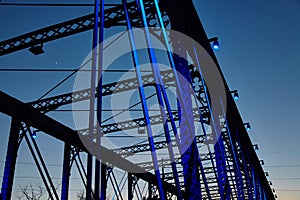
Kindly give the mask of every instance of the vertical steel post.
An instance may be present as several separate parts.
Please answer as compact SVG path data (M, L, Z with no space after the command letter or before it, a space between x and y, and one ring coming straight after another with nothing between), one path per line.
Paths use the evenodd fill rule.
M180 83L178 80L177 73L173 56L171 52L172 52L172 50L169 43L162 17L160 9L157 0L154 0L154 2L156 9L160 26L161 26L162 32L168 54L168 57L170 61L171 66L174 71L175 79L176 79L176 83L178 86L178 93L179 99L182 99L182 91L180 91ZM211 197L208 185L204 171L203 172L203 167L200 159L198 159L198 161L201 172L205 186L208 197L208 199L211 199ZM202 116L200 110L199 110L201 125L204 133L206 136L206 131L204 126L203 123ZM210 150L209 146L208 146L211 159L213 167L214 167L214 163L212 159L212 154ZM214 171L216 175L215 168L214 170ZM184 103L182 106L184 107ZM197 107L199 108L198 104ZM197 104L197 99L196 102Z
M96 84L96 79L97 59L97 48L96 48L98 44L98 35L99 7L99 0L95 0L94 5L94 22L93 33L92 54L92 59L91 80L91 93L89 109L89 133L91 137L89 142L91 143L93 142L92 137L94 133L94 124L95 114L94 112L95 108L95 104ZM93 159L92 155L88 152L87 167L87 179L86 186L87 184L86 191L86 199L91 199L92 195L92 171Z
M87 174L86 189L86 199L91 199L92 195L92 187L91 189L92 183L92 166L93 160L91 159L93 159L92 155L88 153L87 166Z
M62 178L61 195L61 200L68 200L69 192L68 194L69 186L69 182L71 166L70 165L71 149L71 145L67 143L65 143L64 146L64 150L63 167Z
M202 83L204 89L208 107L210 112L212 124L212 131L215 138L216 143L214 147L216 159L216 163L218 176L217 178L219 187L219 191L221 195L221 200L226 199L230 199L230 195L231 191L230 185L228 179L226 166L224 141L223 140L221 130L219 123L219 114L221 113L217 113L213 112L207 88L205 84L203 73L201 69L200 62L198 55L197 50L194 44L191 45L193 45L192 49L194 50L194 54L193 56L195 60L197 68L200 74Z
M251 163L250 162L248 157L247 156L247 152L245 152L241 150L240 152L243 165L244 172L246 180L246 187L248 195L248 199L251 200L252 200L256 199L255 194L255 181L253 185L253 183L251 178L252 176L252 170L250 166ZM238 144L240 145L240 138L238 133L237 131L235 136L236 136Z
M152 185L149 181L148 183L148 198L151 199L152 197Z
M98 60L98 77L97 98L97 129L96 138L97 146L101 146L101 141L102 133L101 129L102 113L102 81L103 61L103 51L104 31L104 0L100 0L100 16L99 33ZM98 154L97 158L95 161L95 199L99 200L100 196L100 160L97 160L101 158L101 152L97 152Z
M128 200L132 200L133 198L133 192L132 188L133 184L133 175L130 173L128 173Z
M178 89L179 102L184 115L180 115L181 119L181 124L180 126L183 144L190 139L190 137L195 135L194 124L191 122L194 122L192 111L192 104L190 83L191 83L189 75L188 65L186 60L180 56L174 55L173 57L169 56L172 65L177 71L182 75L180 80L179 78L180 85ZM199 163L199 153L196 144L195 139L189 146L187 151L183 153L182 158L182 162L184 173L184 178L187 198L191 199L202 199L199 175L199 171L197 165L201 163ZM172 9L170 4L165 2L169 8L166 10L172 22L172 29L182 32L186 27L182 20L183 16L179 15L175 10L179 8L172 3ZM186 55L186 49L182 46L185 44L180 44L181 41L174 40L170 39L173 41L173 48L182 52L181 55ZM155 2L157 11L160 15L160 11L156 1ZM163 27L162 23L160 18L161 27ZM210 196L209 191L207 196ZM165 39L166 37L164 32ZM167 45L169 50L168 43Z
M258 200L259 195L257 189L256 179L254 178L256 178L255 175L254 169L255 168L251 167L252 180L253 184L254 194L254 199L257 200Z
M225 124L227 128L227 133L229 141L227 142L229 142L228 147L229 145L229 151L231 150L232 155L233 153L234 166L235 174L234 174L236 181L237 193L238 199L242 199L241 200L245 199L243 182L240 165L237 155L238 150L237 150L235 141L233 141L233 139L231 129L232 129L234 133L238 134L238 132L235 132L234 129L235 127L228 123L228 120L226 119L226 115L224 107L224 104L221 98L220 101L220 102L222 106L223 116L225 119Z
M18 120L13 118L11 122L10 132L8 144L7 149L5 165L4 170L2 185L1 191L2 199L5 200L10 200L11 198L13 183L14 179L15 169L16 162L19 145L18 141L19 139L20 125L22 124Z
M96 159L95 160L95 192L94 190L95 195L95 199L99 200L100 196L100 161Z
M167 109L168 115L170 118L175 135L177 135L177 131L172 114L172 111L169 102L168 98L163 81L162 80L158 65L156 56L153 47L151 39L150 30L149 32L147 18L144 6L143 0L138 0L138 6L140 10L142 16L142 20L144 25L144 30L148 49L148 53L151 65L152 72L154 75L155 83L155 87L157 94L158 101L160 106L160 111L162 118L166 140L168 144L168 150L171 161L172 170L175 182L175 184L178 190L178 199L181 200L182 198L182 194L179 181L178 174L176 166L174 154L173 150L173 146L171 141L170 132L168 127L166 114L166 111L164 107L164 100Z
M160 174L157 157L156 150L154 143L154 139L153 137L150 119L148 108L146 100L146 97L143 84L142 76L138 59L134 37L132 30L132 27L128 11L127 4L126 0L122 0L123 5L126 18L126 22L129 35L129 38L132 50L132 55L136 73L138 84L139 93L142 105L144 118L145 119L148 137L148 139L150 147L152 159L154 167L156 179L157 179L157 183L160 196L160 199L165 200L166 198Z
M262 190L260 180L259 179L257 180L258 184L259 195L259 199L262 200L263 200Z
M214 147L216 160L217 171L218 177L217 177L219 188L219 192L221 196L221 200L229 200L230 198L230 187L228 179L226 167L226 163L223 161L225 160L224 155L225 157L224 150L224 146L222 137L220 136L217 143L216 143Z
M186 60L182 57L178 55L173 55L177 72L181 74L179 77L180 86L181 88L177 89L177 95L179 96L179 89L182 93L182 97L179 101L178 109L181 113L179 117L181 118L180 122L180 126L181 144L184 145L188 144L187 150L182 154L182 162L184 178L185 186L185 191L188 199L200 199L202 198L200 182L198 166L199 155L195 139L192 140L192 143L188 143L190 139L191 141L191 137L195 137L194 118L193 116L190 79L189 75L188 64ZM186 50L181 43L181 41L177 41L173 38L170 39L173 41L173 48L178 50L177 51L182 51L181 55L186 55ZM182 28L180 24L176 24L176 21L172 26L175 30L179 30ZM183 104L186 107L183 110Z
M107 172L106 174L107 170L107 166L103 163L101 163L101 193L100 200L106 200L106 196L107 180L106 176Z

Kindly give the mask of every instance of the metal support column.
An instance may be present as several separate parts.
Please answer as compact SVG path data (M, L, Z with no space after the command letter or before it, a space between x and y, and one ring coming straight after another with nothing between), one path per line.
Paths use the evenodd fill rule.
M156 150L154 143L154 139L153 137L151 123L147 104L146 99L142 77L139 60L138 58L136 46L134 36L127 6L127 2L128 1L124 0L122 1L126 18L128 34L130 43L132 50L132 56L139 87L138 88L143 110L143 113L146 124L146 128L148 136L149 146L150 146L151 154L155 172L155 176L157 181L158 188L160 196L160 199L165 200L166 198L165 194L162 180L161 180L157 157Z
M95 117L94 114L95 104L96 84L96 79L97 59L97 48L96 48L98 44L98 29L99 9L99 0L95 0L94 3L94 22L93 33L92 54L92 59L91 80L91 89L90 87L91 92L89 110L89 133L93 135L94 125L94 121ZM93 159L92 154L88 153L87 165L87 169L86 194L86 199L91 199L92 195L92 171ZM91 139L90 141L91 145L93 142Z
M89 153L88 152L87 167L87 173L86 188L86 199L91 199L92 197L92 172L93 158L91 154Z
M152 197L153 192L152 191L152 187L153 187L151 183L149 181L148 183L148 198L151 199Z
M130 173L128 173L128 200L132 200L133 198L133 189L132 191L133 185L133 175Z
M220 197L221 195L221 200L229 200L230 198L230 185L228 179L226 167L225 157L224 150L224 145L222 137L219 137L218 141L215 145L214 147L216 160L217 171L218 177L217 177L219 189Z
M106 196L107 180L106 175L107 167L106 165L102 163L101 166L101 195L100 200L106 200Z
M100 14L99 33L98 60L98 79L97 96L98 94L97 103L97 133L96 140L97 146L101 146L101 140L102 134L101 130L102 124L101 126L102 118L102 99L103 93L102 95L103 83L102 79L103 63L103 50L104 30L104 21L105 17L104 12L104 0L100 0ZM96 152L99 154L96 159L95 162L95 199L98 200L100 197L100 164L101 166L100 160L96 160L101 158L101 152ZM97 34L94 31L94 36L92 37L96 37Z
M95 160L95 192L94 190L95 195L95 199L99 200L98 199L100 198L100 161L96 159Z
M186 194L189 199L200 199L202 198L198 166L198 150L196 144L195 139L190 139L195 137L195 129L193 124L194 120L192 104L191 92L191 85L187 61L183 57L174 54L173 56L174 58L176 69L182 76L179 76L179 80L181 88L177 89L182 91L182 102L179 101L178 110L179 108L180 125L181 145L190 145L185 152L182 152L182 162L184 177L185 186L185 190ZM182 51L181 55L186 55L186 49L179 43L182 41L177 41L173 40L173 48ZM181 108L185 105L185 110ZM179 93L177 90L177 94ZM191 143L188 141L192 141ZM180 29L179 27L176 28Z
M71 145L69 143L65 143L64 148L64 155L63 166L62 181L61 196L61 200L68 200L69 182L70 172L71 168L70 164L71 150Z
M20 121L17 121L19 120L13 118L11 122L10 134L8 144L5 165L3 178L1 191L2 199L5 200L10 200L11 198L13 184L14 178L16 161L17 157L17 154L19 146L19 141Z

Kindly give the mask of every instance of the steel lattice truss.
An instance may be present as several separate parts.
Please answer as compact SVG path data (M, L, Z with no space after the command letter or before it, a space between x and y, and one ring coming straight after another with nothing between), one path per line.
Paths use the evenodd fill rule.
M205 81L198 71L195 63L189 63L187 67L196 104L191 111L194 124L198 124L203 130L195 133L194 143L199 152L196 164L200 181L202 199L275 199L269 185L237 109L226 84L226 94L228 98L226 116L222 116L224 121L225 117L227 123L221 127L222 131L219 138L215 136L211 123L212 119L215 119L209 107L210 101L209 91L206 91ZM0 91L0 111L12 117L11 127L1 192L2 198L6 200L11 198L11 193L18 149L21 142L25 139L30 149L34 147L38 152L38 147L34 140L30 143L27 135L32 135L31 126L64 142L65 146L64 155L61 199L68 199L70 168L76 166L83 182L89 178L86 169L79 156L88 151L81 141L78 134L95 139L99 130L95 126L92 133L89 128L78 130L74 130L48 117L46 113L56 110L63 106L91 100L91 92L90 88L84 90L72 92L27 103L22 103ZM183 165L183 157L176 151L174 165L177 169L177 174L171 171L171 157L159 159L156 164L152 161L140 162L128 161L138 155L152 150L147 140L139 144L133 144L115 149L101 146L101 151L107 153L112 159L102 160L101 169L101 181L114 189L116 197L122 199L123 192L120 185L128 184L128 199L142 199L144 195L153 200L160 190L159 179L161 179L166 193L166 198L171 199L176 196L179 200L181 191L184 199L190 199L186 192L190 186L186 185L185 174ZM0 56L58 39L93 29L95 20L94 13L28 33L5 41L0 42ZM147 0L142 8L136 5L138 1L134 1L127 4L127 10L121 5L109 6L105 7L104 16L104 28L109 28L115 26L128 26L125 16L128 12L133 27L143 27L143 17L141 9L145 9L147 26L155 27L159 26L159 19L153 1ZM190 21L192 27L196 27L193 31L180 27L178 16L174 14L172 10L178 10L178 2L173 5L166 4L167 1L161 0L161 7L163 11L164 26L170 26L181 30L203 45L213 58L217 62L200 21ZM138 117L133 119L102 124L101 131L106 136L120 134L124 131L129 130L136 132L142 127L146 128L147 124L144 117ZM103 97L108 97L114 94L120 94L139 89L139 80L135 77L115 82L103 84L101 93ZM156 151L165 153L170 145L176 148L180 145L174 136L169 144L165 139L155 139L154 147ZM160 73L164 87L176 85L176 77L173 70L160 71ZM43 166L46 175L41 174L48 192L52 199L58 199L46 166ZM173 123L178 125L183 111L176 110L166 117L166 123L170 128ZM163 114L150 115L150 122L152 126L164 124ZM142 81L144 85L154 86L155 78L153 74L142 75ZM116 179L114 168L121 168L127 177L126 181ZM132 168L150 170L144 174L136 173L130 173L129 169L119 164L121 162ZM195 12L190 0L186 4L192 18L195 19ZM155 177L153 169L158 163L161 173L161 177ZM140 188L147 183L148 188L147 192L142 192ZM41 155L33 154L34 158L43 160ZM179 179L180 191L177 186L176 177ZM99 167L95 180L100 177ZM93 195L99 195L99 191L94 190Z
M10 39L0 42L0 56L8 54L13 52L31 47L37 44L41 44L58 39L86 31L92 29L94 24L94 17L93 13L88 15L84 16L71 20L41 29ZM124 10L122 9L122 5L118 5L114 6L111 6L105 10L105 27L108 28L114 26L122 26L126 25L124 14ZM134 2L128 4L129 13L133 16L139 16L138 11L136 6ZM150 12L152 8L151 1L145 1L145 9ZM134 27L141 27L140 19L136 18L133 22ZM147 17L149 17L149 22L153 27L156 23L150 21L155 19L155 15L151 14ZM168 24L169 23L166 19L165 23Z

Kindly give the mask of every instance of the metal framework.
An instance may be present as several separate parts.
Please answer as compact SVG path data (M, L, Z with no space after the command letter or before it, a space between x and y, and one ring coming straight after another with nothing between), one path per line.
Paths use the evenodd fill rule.
M33 157L50 199L69 199L71 168L76 167L87 193L87 199L106 199L107 186L114 190L114 198L119 199L137 199L216 199L258 199L271 200L275 199L251 142L216 58L191 0L184 1L152 0L138 0L127 3L125 0L120 4L105 6L103 0L99 2L96 0L94 5L100 5L100 13L97 6L94 13L41 29L4 41L0 42L0 56L89 30L94 30L94 43L100 26L100 42L104 30L114 26L126 26L129 33L132 55L136 77L110 83L99 84L96 88L72 92L27 103L22 102L0 91L0 112L12 117L0 198L6 200L11 200L18 149L24 138ZM93 125L81 130L74 130L47 116L47 113L58 109L64 105L97 99L98 120L101 115L103 98L116 94L121 94L133 90L138 91L143 113L142 117L111 123L100 120L100 128ZM194 51L193 46L184 46L180 40L169 37L164 32L168 27L187 35L203 46L215 63L225 85L226 103L227 110L220 116L214 116L211 105L212 100L197 59L197 51ZM32 128L38 129L64 143L62 180L60 198L54 185L37 143L33 138ZM148 27L161 27L160 40L169 51L171 46L192 58L191 63L179 56L168 52L170 70L160 71L156 65L156 54L153 50ZM139 144L130 144L121 148L111 149L98 143L99 132L105 136L120 134L125 130L138 131L142 126L149 139ZM149 59L152 63L151 72L145 75L141 73L138 57L136 53L133 27L144 27ZM92 147L106 155L101 161L96 160L94 178L92 174L92 156L79 137L84 136L97 142L91 142ZM145 87L151 85L155 91L155 96L160 107L160 114L150 115L147 99L152 96L145 92ZM178 109L173 111L165 87L175 86L178 99ZM144 152L150 152L152 161L140 162L133 162L129 159ZM160 126L163 131L158 137L152 134L154 126ZM89 154L87 166L81 161L81 154ZM120 168L125 174L118 179L114 168ZM186 143L192 136L192 142L188 144L186 151L181 152ZM178 77L178 71L189 82L185 83ZM168 155L167 159L158 157L160 152ZM93 190L91 185L93 177L95 185ZM133 169L145 173L133 173ZM220 107L224 106L221 100Z

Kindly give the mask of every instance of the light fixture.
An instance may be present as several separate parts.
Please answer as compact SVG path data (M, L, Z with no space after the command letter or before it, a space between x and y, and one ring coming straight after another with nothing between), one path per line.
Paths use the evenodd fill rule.
M272 185L272 183L273 182L269 181L269 185Z
M37 44L39 45L35 45L30 48L29 47L29 51L35 55L39 55L44 53L43 46L43 44Z
M38 130L34 130L33 132L32 130L31 136L34 140L37 136L37 134L35 134L39 131Z
M272 189L272 192L275 193L275 189Z
M212 46L214 50L219 50L220 49L220 45L217 37L215 37L208 39L209 42L213 42Z
M262 165L266 164L264 162L264 160L260 160L260 164Z
M250 131L251 130L251 126L249 122L245 123L244 122L244 126L245 126L247 131Z
M265 172L265 176L268 177L269 177L269 173L267 172Z
M253 146L255 150L259 150L258 144L254 144Z
M274 196L277 200L278 196L277 195Z
M138 126L138 133L140 134L144 134L145 132L145 127L143 126Z
M239 100L239 95L237 90L232 90L234 91L231 91L232 96L233 95L234 100L237 100L235 101Z
M220 46L218 41L214 41L213 43L213 47L215 50L219 50Z

